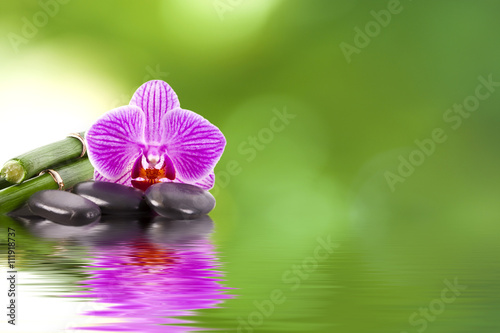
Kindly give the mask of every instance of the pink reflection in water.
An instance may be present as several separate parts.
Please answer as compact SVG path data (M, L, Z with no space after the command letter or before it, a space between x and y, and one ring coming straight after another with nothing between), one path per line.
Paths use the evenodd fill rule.
M171 318L174 317L186 317L194 314L193 310L215 308L226 299L234 297L224 293L230 288L224 287L220 284L222 273L215 270L219 265L212 245L208 239L189 240L189 246L183 246L154 242L144 235L133 240L113 245L93 245L94 262L86 267L86 272L92 277L80 282L86 290L69 297L88 298L95 298L98 303L113 303L105 310L87 311L84 315L104 317L122 320L124 322L88 327L78 327L74 329L87 330L140 332L184 332L198 330L194 327L182 326L165 326L160 324L188 324L194 322L188 319Z

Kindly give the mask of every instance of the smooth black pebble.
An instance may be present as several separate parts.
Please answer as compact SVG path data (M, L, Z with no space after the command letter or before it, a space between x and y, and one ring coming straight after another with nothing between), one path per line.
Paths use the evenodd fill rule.
M32 213L59 224L70 226L82 226L98 221L101 215L101 212L98 206L94 203L78 195L68 192L56 190L43 190L32 195L28 201L28 206Z
M145 193L147 203L159 214L172 219L181 220L194 219L202 215L209 213L215 206L215 198L208 192L196 186L187 184L175 183L159 183L149 187Z
M73 189L72 192L81 196L93 202L99 206L103 214L124 215L145 213L151 211L144 199L144 194L141 190L116 183L96 181L78 183Z

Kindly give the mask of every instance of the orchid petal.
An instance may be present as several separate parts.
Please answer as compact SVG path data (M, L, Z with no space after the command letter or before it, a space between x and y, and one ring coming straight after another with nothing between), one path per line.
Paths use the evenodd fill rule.
M213 171L209 174L209 175L202 179L196 182L192 183L192 184L200 187L206 190L213 188L215 181L215 175Z
M180 104L177 96L173 89L165 82L160 80L152 80L154 81L149 81L140 86L134 94L129 104L140 107L144 112L147 120L145 130L145 138L147 142L160 142L160 122L163 116L170 110L180 107Z
M175 109L164 115L161 129L162 141L166 149L166 153L171 159L175 167L178 177L184 181L192 183L206 177L212 171L223 153L226 141L220 130L203 117L189 110Z
M184 181L180 178L176 178L175 182L181 183L185 183L197 186L206 190L210 190L214 186L215 180L215 175L213 169L207 176L197 181L190 181L192 182Z
M173 180L168 180L163 182L170 183L174 183L189 184L197 186L207 191L214 187L215 179L215 175L213 171L206 176L206 177L194 182L188 182L184 181L178 177Z
M131 168L134 162L142 152L144 137L145 117L143 112L136 106L123 106L110 111L105 114L93 124L86 134L86 138L88 149L88 154L90 161L97 171L104 177L110 179L118 179L127 173Z
M96 181L100 181L117 183L128 186L132 187L131 180L130 171L128 171L122 176L116 179L112 180L105 177L97 171L94 171L94 180Z

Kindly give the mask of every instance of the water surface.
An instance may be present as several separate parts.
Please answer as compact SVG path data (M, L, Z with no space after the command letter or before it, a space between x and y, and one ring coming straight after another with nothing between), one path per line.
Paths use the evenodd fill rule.
M337 233L312 233L280 239L280 233L262 233L258 242L218 237L216 224L208 216L194 221L170 221L163 218L106 218L98 223L82 228L67 227L43 220L16 220L2 216L2 228L15 228L18 247L17 261L20 279L19 294L30 294L30 299L46 299L55 308L68 308L67 320L58 317L52 328L29 326L31 332L179 332L198 331L281 332L498 332L500 327L497 315L500 304L500 265L498 261L499 246L496 241L477 243L473 237L466 237L459 231L436 225L430 230L400 228L385 232L372 226L361 226ZM35 312L57 317L51 310L24 306L19 309L19 323L28 322ZM73 308L67 304L85 304Z

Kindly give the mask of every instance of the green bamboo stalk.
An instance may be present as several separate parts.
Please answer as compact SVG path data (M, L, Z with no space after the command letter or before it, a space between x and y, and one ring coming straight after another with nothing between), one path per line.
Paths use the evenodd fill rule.
M36 175L42 171L50 167L69 160L77 158L81 155L83 147L81 142L77 139L72 137L68 137L63 140L35 149L27 153L21 155L6 162L0 172L0 178L14 184L20 183ZM84 133L78 133L83 137Z
M4 179L0 178L0 190L7 187L12 185L12 184Z
M50 174L47 173L28 180L20 184L11 186L0 191L0 214L7 213L19 207L28 200L30 196L39 191L51 189L57 190L59 187ZM59 173L65 184L65 189L68 189L79 183L93 178L94 170L88 159L85 157L75 161L75 162L58 167L52 168Z

